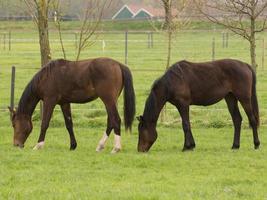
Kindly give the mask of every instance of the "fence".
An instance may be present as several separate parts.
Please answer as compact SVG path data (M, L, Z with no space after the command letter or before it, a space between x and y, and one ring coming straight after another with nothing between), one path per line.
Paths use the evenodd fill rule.
M95 34L105 36L109 35L113 35L118 36L117 42L121 42L120 46L124 45L124 53L120 56L124 55L124 63L128 64L129 58L129 42L136 43L142 43L147 44L147 49L154 49L154 43L158 44L166 42L166 38L162 37L159 41L158 36L155 43L154 35L164 35L164 32L140 31L124 31L126 32L118 31L111 31L107 32L99 32ZM206 44L205 48L209 49L210 56L204 56L209 59L214 60L221 57L220 52L227 50L228 48L229 52L233 51L233 45L237 45L235 43L245 42L232 34L228 34L230 32L221 31L217 32L208 32L213 35L210 39L211 44L209 48ZM36 36L35 37L19 38L16 35L19 33L12 34L10 30L9 32L0 33L0 48L4 51L11 51L12 46L15 46L19 44L29 44L38 43L38 40ZM257 54L260 59L258 59L258 64L259 62L261 68L264 68L265 60L265 41L264 36L261 38L257 38L257 47L258 51ZM65 37L64 43L68 45L72 42L77 50L78 45L78 32L62 32ZM94 39L95 43L99 43L101 47L103 53L107 47L107 43L114 42L116 41L109 38L111 37L102 37L102 39ZM59 44L59 40L55 38L57 33L53 33L49 42ZM142 36L141 39L134 40L129 37L136 35ZM184 32L179 33L180 35L189 33L184 31ZM179 39L179 34L178 38L174 38L174 42L176 39L180 44ZM249 51L248 49L244 50L248 53ZM119 39L120 35L122 37ZM173 45L175 49L175 45L173 44ZM187 57L186 55L182 57Z
M137 97L137 114L141 114L143 110L145 100L152 84L155 79L164 73L166 60L167 45L166 38L163 33L155 32L116 32L102 33L96 38L93 46L81 54L82 58L107 56L128 64L132 70ZM0 109L6 111L7 105L13 106L17 104L20 96L24 88L31 78L39 70L39 50L38 37L34 34L27 34L23 33L6 33L5 41L1 39L0 48ZM178 34L174 39L172 55L172 62L183 59L195 61L204 61L214 59L229 57L235 58L249 62L249 51L247 42L229 33L223 32L207 32L185 31ZM266 76L264 67L265 53L265 46L264 35L256 41L258 46L257 53L258 56L257 61L260 65L258 69L258 89L259 103L263 102L267 95L265 82ZM200 107L193 107L191 113L195 116L197 116L196 121L202 118L216 118L219 112L227 109L224 102L207 109ZM75 58L77 43L77 35L73 32L63 32L63 38L68 56L71 60ZM98 101L83 105L74 105L73 110L90 112L96 114L100 112L105 116L104 106ZM60 44L58 39L56 33L52 33L50 42L53 58L61 57ZM165 121L167 123L179 115L174 107L167 105L167 113ZM261 106L265 118L266 107L263 103ZM3 48L6 43L10 43L10 50L7 48ZM17 67L10 68L13 64ZM12 76L12 84L9 83ZM124 104L118 103L119 107ZM225 112L228 118L228 112ZM94 116L89 114L86 115Z
M191 114L198 116L196 122L201 118L205 119L211 117L211 116L216 117L220 117L226 115L228 118L228 123L230 123L230 115L228 116L227 106L222 103L216 104L211 108L206 108L193 106L191 110ZM14 108L19 99L19 95L23 90L24 86L16 84L16 77L24 76L22 75L26 73L16 74L16 68L14 65L11 69L10 97L10 108ZM81 111L97 113L97 112L101 112L104 117L105 115L105 109L101 102L97 101L99 102L93 103L88 104L92 106L84 105L76 105L71 109L75 112L81 113ZM163 122L169 123L174 122L178 120L177 116L177 110L172 105L167 105L163 114L160 119L162 123ZM136 94L138 98L137 105L138 109L137 110L141 115L145 100L148 95L150 86L145 88L137 86L136 90ZM143 70L132 70L133 76L136 77L140 77L140 74L154 76L152 77L158 76L164 73L164 70L159 70L147 69ZM262 89L258 89L258 96L260 101L266 98L267 94L267 90ZM34 74L38 70L35 68L29 68L23 70L32 70ZM264 112L267 111L266 105L261 108L262 113L266 113ZM120 99L119 108L122 113L122 99ZM37 106L37 112L40 112L39 106ZM216 124L216 126L224 126L225 125ZM90 117L95 117L93 113ZM59 108L55 111L60 112ZM263 115L265 120L266 115ZM20 92L17 91L20 90ZM265 122L262 123L265 124Z

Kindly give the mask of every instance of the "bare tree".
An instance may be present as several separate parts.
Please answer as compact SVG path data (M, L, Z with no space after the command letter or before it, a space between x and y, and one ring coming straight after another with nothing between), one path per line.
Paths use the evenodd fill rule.
M173 5L173 0L162 0L163 7L165 12L165 17L164 26L163 24L164 29L169 29L171 27L173 19L172 9Z
M190 22L189 17L186 17L183 15L186 8L189 4L190 0L161 0L165 13L165 20L162 25L161 28L164 32L165 30L167 34L167 42L168 42L167 46L167 50L166 69L168 69L170 65L170 63L172 50L173 38L175 38L177 32L184 27ZM165 105L163 110L161 113L161 121L164 121L164 117L166 114L166 105Z
M39 39L41 58L41 65L43 66L50 61L51 58L49 41L48 26L48 11L50 0L23 0L27 6L29 14L31 15L38 28L39 35Z
M267 6L267 0L223 0L218 1L198 0L194 0L196 4L199 11L208 19L214 23L221 25L230 30L236 34L241 36L249 42L250 46L250 50L251 64L255 71L257 66L256 59L256 34L263 31L267 28L266 23L267 16L263 14L265 13Z
M105 11L109 6L111 2L111 0L89 0L81 2L80 1L81 12L79 13L83 13L77 17L80 19L81 23L80 29L78 31L78 40L76 60L79 60L81 52L85 49L89 47L94 44L99 35L96 32L98 29ZM56 27L58 31L61 47L64 58L66 59L66 52L64 46L62 37L61 22L61 17L63 13L62 8L64 1L60 0L54 0L53 6L54 12L54 20Z
M82 23L79 32L77 52L76 60L79 60L80 55L82 50L94 44L95 43L95 39L99 36L96 32L101 22L105 9L110 6L111 0L89 0L91 1L86 1L86 3L82 16L79 16L80 19ZM94 40L91 38L94 37Z
M41 57L41 66L45 66L51 59L50 48L49 40L48 23L48 11L50 0L23 0L27 7L28 8L28 12L32 17L34 21L38 28L39 36L39 41ZM42 103L40 103L40 116L42 116L43 112L42 107Z
M163 29L165 29L167 33L168 43L167 52L167 56L166 69L169 67L170 63L172 48L172 40L173 38L180 29L186 26L189 22L189 17L186 17L183 15L186 8L189 4L190 0L162 0L162 2L165 12L165 19L163 27Z
M66 53L63 42L62 35L61 23L62 13L63 12L62 9L62 2L59 0L54 0L53 4L54 14L54 19L55 25L58 31L59 38L62 51L64 59L66 59Z

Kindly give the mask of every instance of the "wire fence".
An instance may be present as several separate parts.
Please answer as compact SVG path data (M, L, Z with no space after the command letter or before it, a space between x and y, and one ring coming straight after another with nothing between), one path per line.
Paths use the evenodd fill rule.
M166 54L167 44L166 35L161 32L119 32L101 32L94 40L94 44L87 50L82 53L81 58L105 56L113 58L130 66L134 78L134 82L137 98L137 112L142 113L145 100L149 93L153 81L164 73L166 66ZM0 111L7 111L7 106L12 104L17 105L21 94L25 87L32 77L39 69L39 48L38 39L35 33L27 33L21 32L15 33L7 32L5 37L0 32L0 60ZM180 32L173 40L172 61L173 62L183 59L194 61L204 61L223 58L235 58L249 62L249 47L246 41L225 31L215 32L196 31L188 32ZM267 98L266 82L267 78L265 68L265 61L266 57L265 52L265 35L263 34L257 40L258 84L258 97L263 115L266 116L267 107L261 102L266 102ZM63 32L63 39L68 58L74 60L77 49L77 37L75 32ZM222 111L226 111L228 107L223 103L219 103L207 109L200 107L193 106L191 112L197 115L201 113L211 115L217 115ZM83 105L73 105L72 110L91 112L100 111L105 111L103 104L99 101ZM60 43L57 37L57 33L52 32L50 41L53 57L57 58L62 56ZM12 74L12 64L16 67L14 86L14 93L12 98L12 84L11 80ZM172 106L167 105L167 115L171 116L178 111ZM119 105L120 109L122 104L120 99Z
M143 61L145 59L149 60L149 54L153 54L152 59L154 59L153 56L159 56L166 57L167 44L165 32L139 31L110 31L108 32L100 32L96 34L98 36L91 38L94 44L91 50L85 51L83 55L87 57L85 53L88 52L93 53L94 57L101 56L109 56L117 58L127 64L135 65L137 63L136 54L138 54L139 60ZM206 31L208 32L202 31L180 31L173 40L172 58L179 59L189 59L194 61L211 60L227 57L231 57L241 59L249 62L249 49L248 42L225 31ZM0 50L3 52L16 51L16 55L28 55L33 54L38 55L38 44L39 40L35 32L29 34L22 32L14 32L9 31L0 33ZM65 47L71 59L76 58L72 55L76 54L78 43L78 33L74 31L72 32L62 32ZM264 69L266 57L265 52L266 45L265 36L263 35L257 38L257 56L259 67ZM60 49L60 41L56 32L52 32L50 35L50 42L53 49L54 58L62 56ZM194 33L199 35L194 37ZM191 37L187 37L188 33ZM140 56L140 51L143 54Z

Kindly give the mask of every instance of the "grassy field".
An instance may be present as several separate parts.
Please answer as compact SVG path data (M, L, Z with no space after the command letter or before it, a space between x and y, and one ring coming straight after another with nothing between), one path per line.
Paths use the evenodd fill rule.
M242 109L242 114L244 119L241 137L241 148L238 152L230 150L233 137L233 129L231 119L224 101L209 107L200 107L192 106L191 113L192 130L197 144L196 150L192 152L182 153L183 137L180 117L175 109L171 105L167 104L167 114L158 125L159 138L148 154L141 154L136 152L137 138L137 124L135 120L132 135L122 132L123 151L117 155L110 155L113 139L112 135L104 152L95 154L95 148L106 126L106 115L102 102L98 100L84 105L73 105L74 128L78 144L77 151L69 152L69 140L61 112L56 107L47 135L45 148L37 152L32 150L39 136L40 124L38 108L33 117L34 129L23 151L12 147L12 130L7 109L10 99L10 82L11 66L16 66L16 87L15 94L17 103L25 86L40 66L40 58L37 33L29 22L1 22L0 29L0 38L11 29L12 33L12 46L11 51L5 50L1 39L0 48L0 199L216 199L267 199L266 187L267 183L266 137L267 111L267 71L262 62L262 39L266 38L267 34L260 34L257 39L257 59L259 66L257 72L257 85L261 122L259 132L262 145L258 151L253 150L252 132L249 128L247 120ZM162 34L154 34L154 48L147 48L147 34L137 34L129 33L129 49L128 64L133 74L137 100L137 115L142 114L144 103L153 81L163 73L165 68L166 48L166 36ZM249 49L246 41L230 34L228 48L222 48L222 30L208 31L200 31L191 30L178 33L173 44L172 62L184 59L192 61L204 61L211 60L211 41L215 37L216 59L225 58L234 58L249 62ZM103 34L98 37L96 42L93 46L82 53L81 59L105 56L124 62L124 32L120 34ZM63 35L68 59L73 60L76 54L74 33L77 25L68 22ZM50 33L52 58L62 58L57 33L53 29ZM119 109L122 113L122 98L119 102ZM105 49L101 49L104 41Z

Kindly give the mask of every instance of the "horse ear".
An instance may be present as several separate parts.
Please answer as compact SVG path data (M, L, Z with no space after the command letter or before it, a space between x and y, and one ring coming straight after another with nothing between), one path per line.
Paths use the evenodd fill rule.
M13 108L13 110L9 105L8 108L11 114L12 114L12 119L16 113L16 109Z
M8 108L10 112L11 113L13 114L17 111L14 109L12 109L9 105Z
M139 122L143 122L143 116L141 115L137 117L136 117Z

